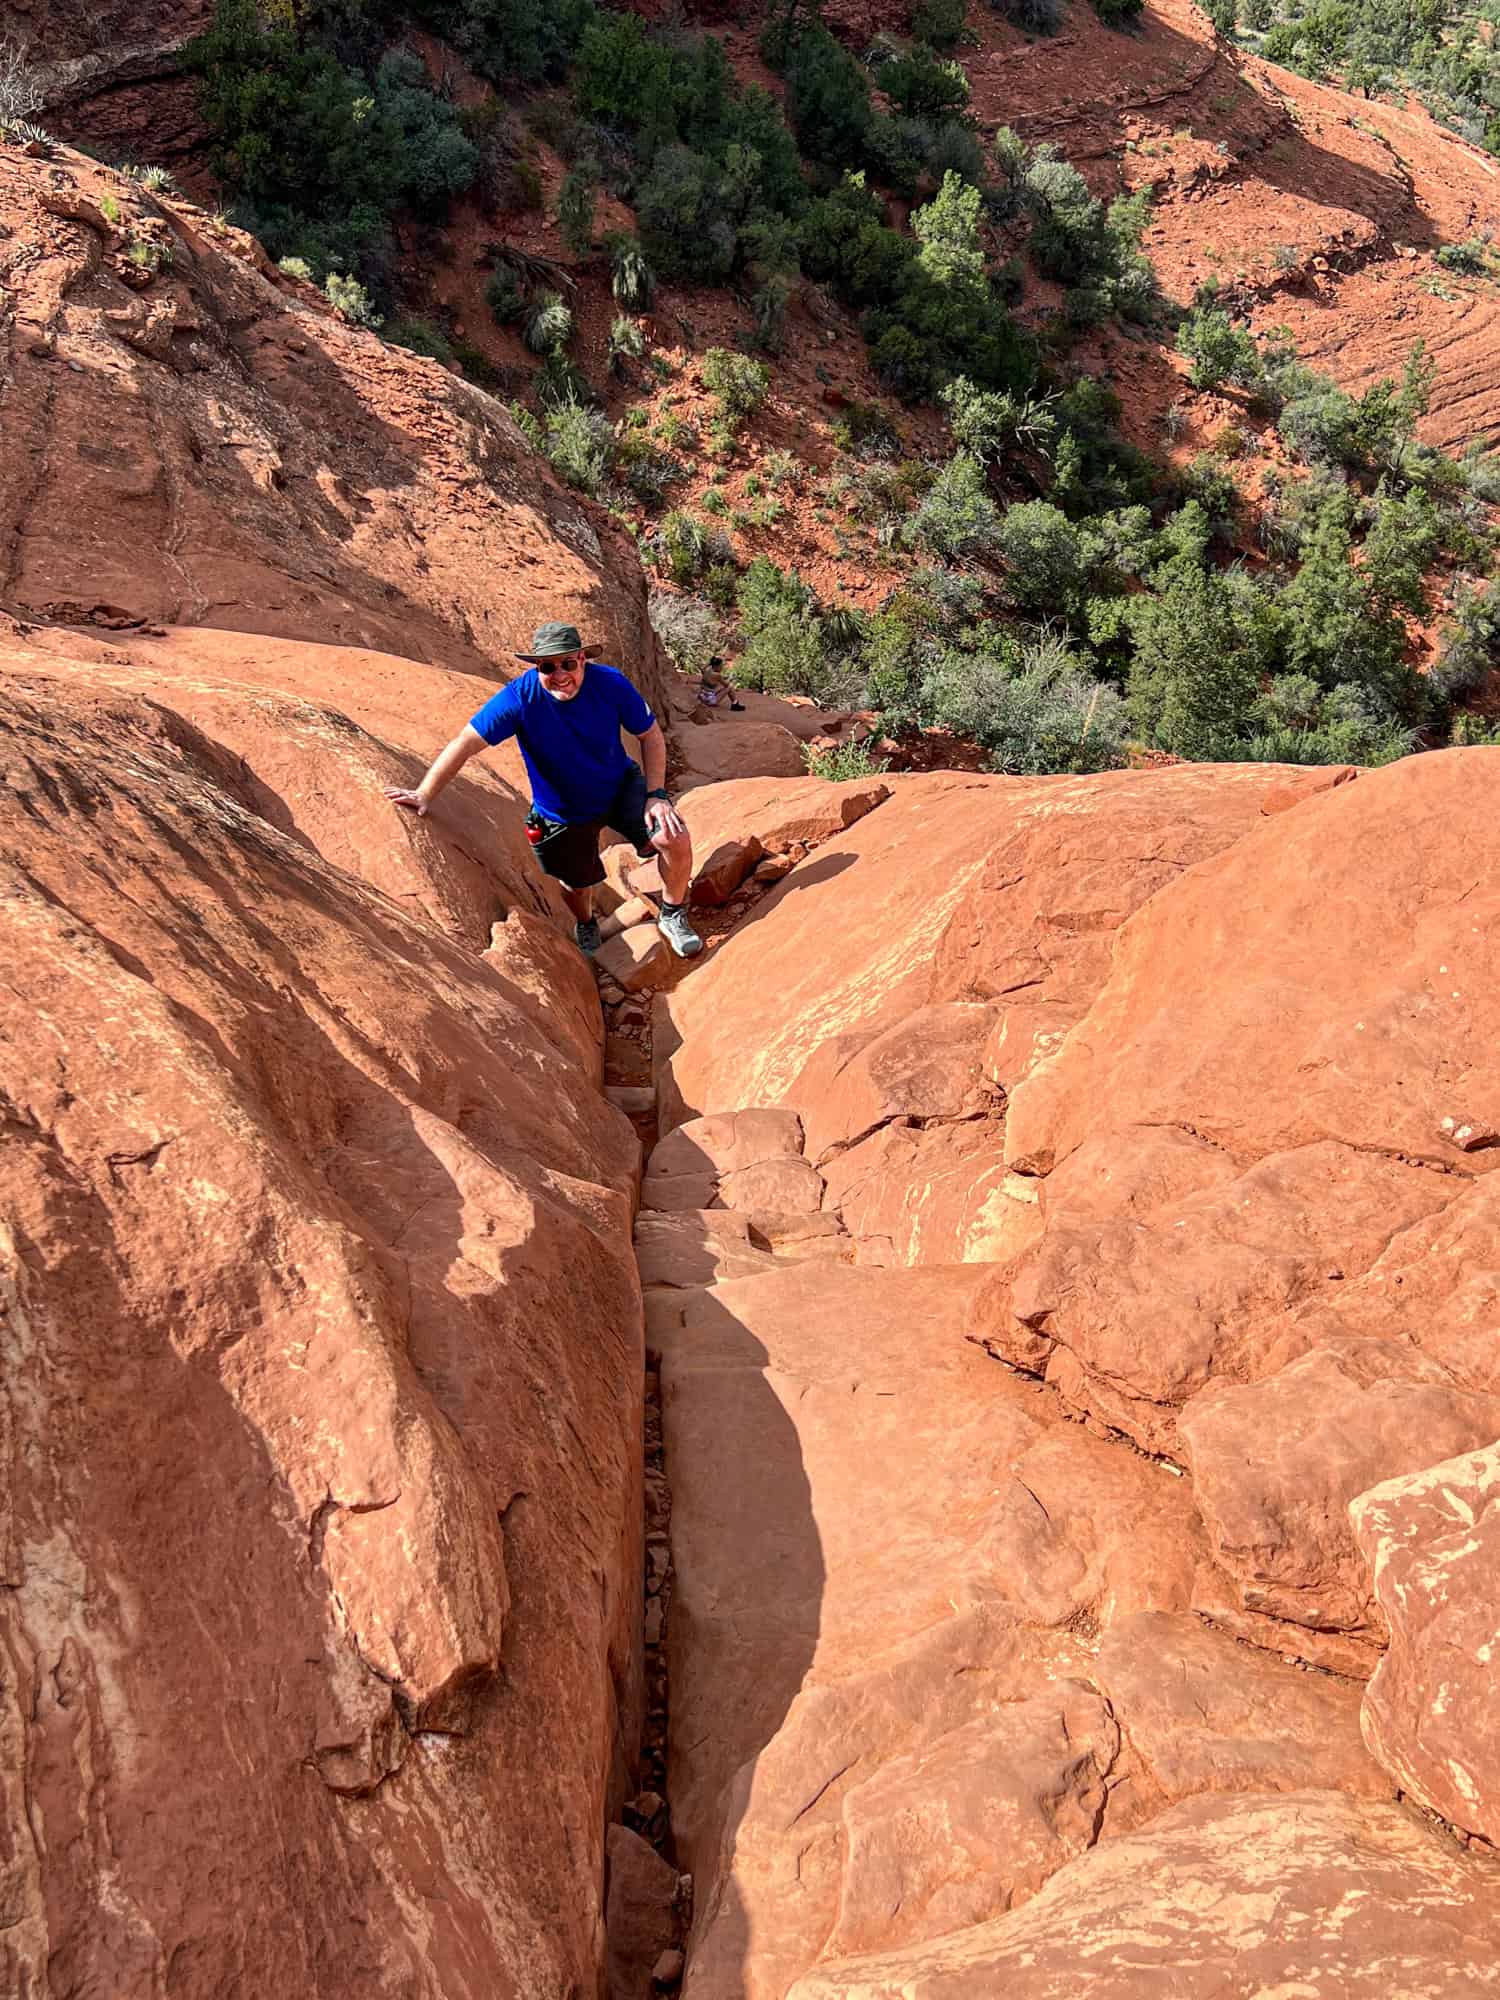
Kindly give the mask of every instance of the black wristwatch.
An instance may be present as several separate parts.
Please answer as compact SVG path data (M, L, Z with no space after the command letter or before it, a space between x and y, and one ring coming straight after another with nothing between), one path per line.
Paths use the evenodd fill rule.
M666 788L662 787L649 790L646 794L647 799L658 799L670 803L670 794Z

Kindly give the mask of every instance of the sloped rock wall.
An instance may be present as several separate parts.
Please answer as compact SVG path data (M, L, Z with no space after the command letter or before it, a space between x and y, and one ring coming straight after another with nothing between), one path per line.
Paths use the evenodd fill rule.
M199 686L192 720L164 695L110 684L123 670L12 653L0 724L0 844L6 940L0 1070L0 1302L5 1324L0 1710L4 1713L5 1991L493 1995L593 1991L602 1965L602 1831L638 1730L641 1317L628 1236L639 1145L597 1090L598 1002L580 992L571 1036L537 999L547 925L481 851L464 878L430 862L455 836L400 820L377 790L402 759L346 716L284 694ZM519 922L534 947L486 956L458 932L475 923L481 880L502 938ZM365 878L319 853L318 796L338 799L342 858L393 856ZM278 814L272 788L291 739L298 755Z

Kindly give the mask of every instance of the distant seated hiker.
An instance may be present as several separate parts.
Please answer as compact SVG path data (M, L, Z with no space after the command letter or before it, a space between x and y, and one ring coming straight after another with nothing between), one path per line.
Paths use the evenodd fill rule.
M732 710L743 712L746 705L735 697L735 691L728 681L723 671L723 655L714 655L702 672L698 698L707 706L717 706L727 698L727 704Z
M439 754L415 791L386 787L387 798L422 815L471 757L516 736L533 791L526 832L544 872L558 880L576 921L575 942L589 956L599 949L600 933L593 906L595 886L604 879L599 834L607 825L622 835L643 859L658 861L665 891L657 926L678 957L693 957L704 948L685 911L693 867L691 839L665 788L666 741L653 712L629 679L614 667L591 660L575 626L551 621L536 629L531 652L517 655L531 668L491 697ZM643 769L628 757L620 740L621 727L639 739Z

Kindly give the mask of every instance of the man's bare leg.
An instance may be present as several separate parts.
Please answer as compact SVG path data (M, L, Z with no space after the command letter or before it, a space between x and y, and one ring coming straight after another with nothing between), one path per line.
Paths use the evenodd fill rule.
M594 908L594 885L587 885L581 888L573 889L560 884L563 897L569 909L579 922L585 922L593 916Z
M653 839L658 851L658 864L663 883L664 897L668 904L681 905L686 901L692 877L692 838L685 832L669 839L662 845Z

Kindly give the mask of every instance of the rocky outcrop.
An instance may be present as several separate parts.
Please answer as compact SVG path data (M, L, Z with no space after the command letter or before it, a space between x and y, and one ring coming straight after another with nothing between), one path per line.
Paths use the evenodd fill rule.
M29 617L120 629L145 623L210 626L386 652L504 680L541 615L575 619L587 639L663 699L664 674L637 560L607 516L567 495L521 437L505 407L447 370L343 322L311 288L280 276L252 238L61 147L46 161L0 146L0 276L11 307L0 392L8 449L0 475L0 602ZM150 240L156 275L129 259L129 245Z
M1424 1822L1398 1790L1483 1835L1494 1781L1480 1691L1493 1625L1487 1504L1500 1419L1492 1349L1491 1103L1477 1053L1492 1030L1492 835L1475 814L1500 758L1480 751L1422 758L1330 787L1304 774L1206 768L1044 783L900 776L857 824L832 825L697 974L656 1004L661 1141L645 1179L666 1198L741 1134L805 1147L838 1255L790 1267L706 1214L643 1219L649 1342L660 1351L676 1584L671 1616L673 1825L698 1889L685 1992L694 2000L942 2000L1006 1994L1299 1991L1314 1999L1482 1991L1494 1956L1500 1868ZM656 1231L681 1223L668 1260Z
M11 648L0 720L0 863L7 916L5 1033L0 1042L0 1302L6 1337L3 1682L6 1991L489 1995L594 1988L603 1965L603 1830L638 1731L641 1319L628 1235L639 1148L626 1120L597 1093L599 1016L586 974L502 848L464 848L485 796L467 777L433 822L401 819L378 793L411 759L348 712L379 711L398 663L342 659L343 709L285 690L178 675L95 648L92 662Z
M1495 1653L1500 1637L1500 1446L1493 1446L1385 1483L1361 1495L1352 1508L1356 1536L1372 1574L1375 1595L1390 1627L1390 1644L1364 1695L1363 1727L1370 1746L1408 1793L1455 1825L1496 1845L1500 1841L1500 1747L1485 1721L1491 1705Z

